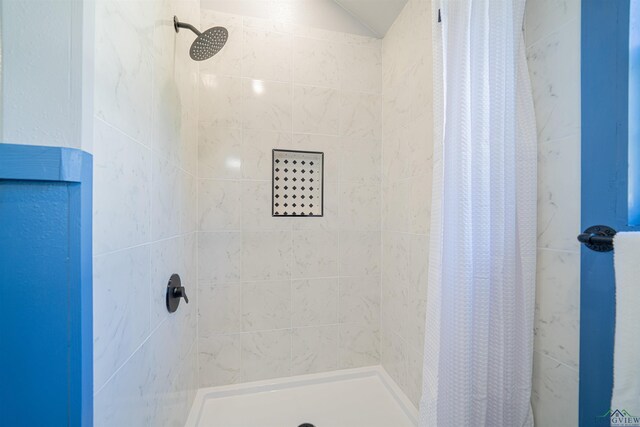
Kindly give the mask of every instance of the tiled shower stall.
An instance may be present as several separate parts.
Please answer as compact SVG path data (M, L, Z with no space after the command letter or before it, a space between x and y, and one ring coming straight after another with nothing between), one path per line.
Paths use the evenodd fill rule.
M416 406L420 399L429 243L432 128L431 32L434 21L429 0L410 0L383 40L215 11L195 0L129 1L95 1L94 190L95 425L102 426L127 425L183 425L198 388L380 364ZM526 19L528 53L539 124L540 157L538 316L534 373L534 412L549 425L568 425L562 410L577 407L577 345L572 335L577 327L578 246L568 243L578 231L564 225L578 222L578 168L567 170L565 159L579 147L579 117L553 114L557 109L579 107L579 95L566 83L579 78L579 1L529 1ZM272 217L272 153L274 149L324 152L323 217ZM229 40L220 54L199 64L188 59L191 34L173 32L173 15L204 29L220 24L229 30ZM190 300L171 315L164 308L165 284L173 273L180 273ZM553 334L544 328L557 312L568 312ZM549 289L561 289L557 297L549 296Z

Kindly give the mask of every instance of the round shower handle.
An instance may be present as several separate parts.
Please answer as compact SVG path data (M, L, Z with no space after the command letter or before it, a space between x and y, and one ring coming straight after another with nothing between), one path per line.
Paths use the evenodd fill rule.
M169 312L172 313L176 311L180 303L180 299L183 298L187 304L189 300L187 296L185 287L182 284L180 276L177 274L172 274L167 285L166 292L166 307Z

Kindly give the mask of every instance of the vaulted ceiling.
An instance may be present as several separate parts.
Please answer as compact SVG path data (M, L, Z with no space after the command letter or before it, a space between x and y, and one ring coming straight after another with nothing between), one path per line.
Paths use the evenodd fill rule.
M382 39L408 0L201 0L202 7L222 12L297 23L335 31L339 31L381 38Z
M368 28L378 37L382 38L395 20L405 5L408 0L333 0L350 13L359 21Z

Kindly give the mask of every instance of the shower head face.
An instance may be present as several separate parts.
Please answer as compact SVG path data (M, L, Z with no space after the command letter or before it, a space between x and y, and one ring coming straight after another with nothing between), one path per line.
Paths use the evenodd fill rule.
M222 27L213 27L201 33L193 42L190 49L190 55L193 60L198 61L202 61L210 58L219 52L224 46L228 38L228 32L226 28Z

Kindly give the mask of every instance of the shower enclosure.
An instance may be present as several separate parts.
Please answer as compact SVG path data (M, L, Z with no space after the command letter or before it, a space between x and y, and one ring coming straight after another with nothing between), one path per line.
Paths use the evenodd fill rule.
M433 148L433 32L439 24L437 10L430 0L408 0L401 5L388 31L374 33L342 9L350 1L281 1L230 10L242 2L183 0L120 0L36 2L2 1L0 64L2 68L1 142L78 149L93 155L93 423L97 426L166 426L190 423L228 397L239 406L236 422L258 392L278 389L286 402L295 394L318 392L333 406L344 390L365 390L384 414L413 424L421 396L430 233ZM578 110L580 1L570 0L565 7L530 1L525 19L527 52L538 119L539 178L538 289L533 384L533 410L539 425L577 425L578 250L571 224L577 223L579 170L574 160L580 125ZM275 166L274 152L322 153L322 188L315 186L308 166ZM167 284L179 275L183 298L173 313L167 310ZM292 421L321 425L323 412L316 407ZM357 425L356 406L345 404L344 415ZM23 28L41 28L48 37L35 40ZM280 416L292 415L292 405L282 404ZM273 208L312 208L306 211L278 211Z

